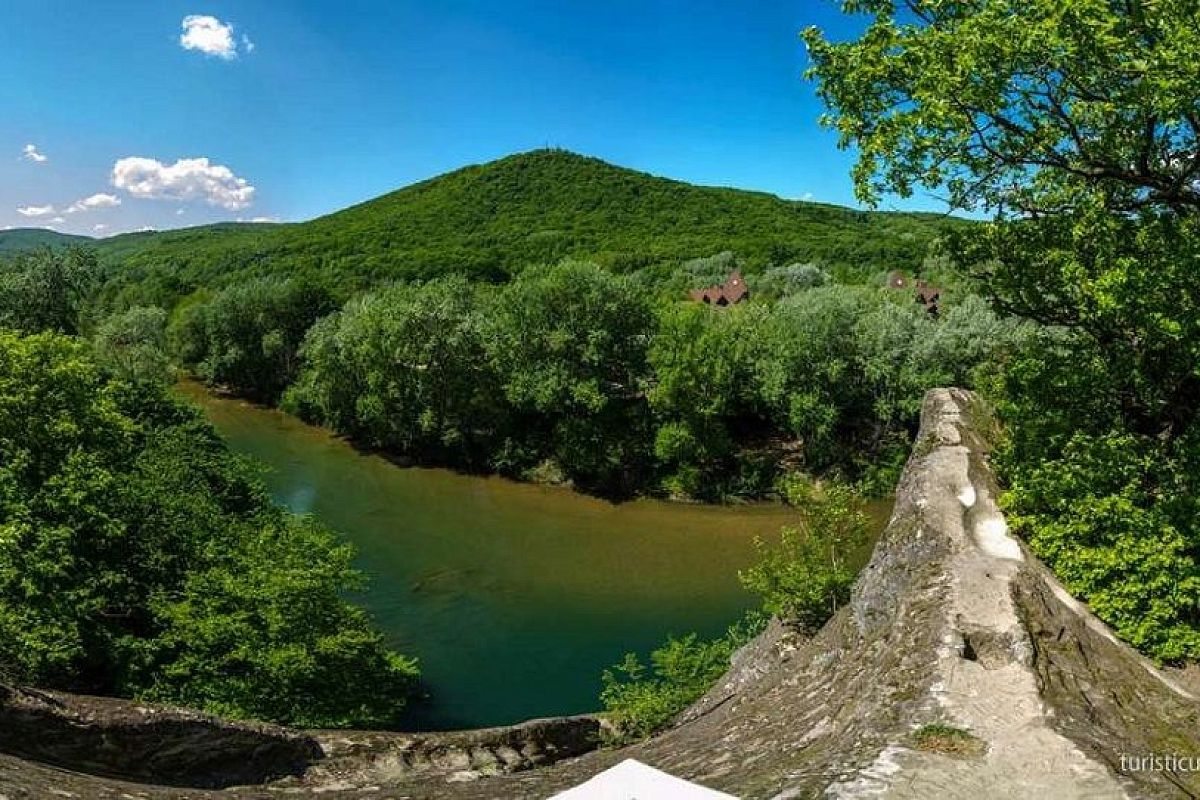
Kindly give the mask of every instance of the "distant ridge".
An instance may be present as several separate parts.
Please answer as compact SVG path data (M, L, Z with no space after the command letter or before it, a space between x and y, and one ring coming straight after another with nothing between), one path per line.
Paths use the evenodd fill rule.
M96 240L86 236L65 234L42 228L18 228L0 231L0 255L37 250L43 247L58 248L91 243Z
M769 264L815 261L837 270L864 273L919 266L930 242L949 227L968 223L939 215L860 211L831 205L786 200L764 193L698 186L642 173L562 150L537 150L450 172L308 222L276 225L224 224L157 233L128 234L98 241L95 245L103 260L130 268L130 280L140 280L150 273L171 274L171 284L210 285L255 274L304 273L325 275L340 285L365 285L382 280L424 278L451 271L499 280L529 265L552 263L567 257L585 257L621 272L734 250L753 270Z

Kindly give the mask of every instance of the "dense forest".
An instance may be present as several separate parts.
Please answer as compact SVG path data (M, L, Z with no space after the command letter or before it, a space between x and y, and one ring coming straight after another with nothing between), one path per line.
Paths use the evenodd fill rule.
M303 275L327 284L341 299L386 280L422 280L448 273L500 282L531 265L549 265L569 257L585 258L620 273L658 266L670 272L683 260L732 250L753 267L815 261L838 276L845 272L859 279L881 269L919 265L931 240L961 222L937 215L865 212L732 189L699 187L617 167L601 161L558 150L541 150L459 170L309 222L294 224L220 224L176 231L132 233L95 241L92 245L103 264L119 268L120 277L105 287L106 304L115 308L146 304L169 305L195 290L222 287L254 277ZM0 249L8 238L29 233L0 231Z
M465 169L303 225L227 226L111 238L86 250L43 250L4 259L0 281L0 505L0 665L31 681L189 702L227 712L307 723L386 724L410 690L415 665L387 650L338 593L354 581L348 554L317 524L281 514L207 428L165 394L174 370L184 369L217 388L282 408L402 459L563 483L616 499L646 493L709 501L782 495L800 511L800 529L763 546L761 561L741 576L769 612L811 632L845 599L854 575L839 555L861 533L857 494L888 492L909 450L923 392L942 383L977 388L1001 413L995 454L1012 529L1117 633L1162 663L1200 660L1200 419L1195 398L1200 388L1200 153L1198 26L1185 5L984 0L972 5L911 2L916 21L884 1L852 4L872 17L861 39L840 43L806 32L814 79L844 146L857 148L856 188L863 201L944 190L955 207L990 213L992 223L853 211L653 178L559 151L542 151ZM644 665L633 657L605 675L604 699L625 736L647 735L703 690L762 620L752 616L715 642L673 638ZM723 281L736 268L744 274L750 299L724 308L693 301L687 292ZM935 309L887 278L899 269L940 289ZM326 627L297 626L292 608L320 606ZM315 701L312 681L345 674L337 695ZM281 652L302 655L303 668L276 674ZM64 566L78 563L106 577L98 586ZM192 499L151 501L176 495L185 481Z
M30 252L44 247L53 248L64 248L74 246L95 245L95 240L85 236L63 234L49 229L35 228L21 228L9 230L0 230L0 256Z
M390 725L416 687L416 665L384 648L361 614L337 598L356 582L348 549L312 520L294 519L270 505L250 470L164 388L183 370L219 389L282 408L402 459L571 485L614 499L646 493L703 500L787 496L779 481L797 471L887 494L906 455L922 392L930 385L968 381L981 364L1030 335L1025 324L1001 318L954 276L934 245L945 231L966 225L952 219L856 212L656 179L552 150L465 170L303 226L225 226L118 238L89 246L27 249L0 261L0 326L9 329L14 377L34 361L56 382L67 364L81 372L64 408L35 409L33 394L9 387L23 414L46 414L44 425L101 433L89 416L100 400L129 440L77 442L103 466L98 485L123 481L125 493L91 501L113 528L106 541L43 509L62 504L72 445L47 470L13 475L12 516L30 521L9 543L8 626L27 630L0 663L20 679L46 685L187 703L221 713L314 725ZM688 291L723 282L736 269L746 274L751 299L728 309L696 303ZM917 302L912 290L884 287L895 268L945 282L938 314ZM762 571L801 577L824 609L826 586L844 594L853 574L799 573L765 557ZM521 233L569 221L575 226L556 251ZM33 447L14 426L4 443L7 463L18 464ZM150 509L171 493L188 494L193 505L150 520ZM54 565L75 562L106 576L103 590ZM315 231L330 231L329 259L303 256ZM430 238L412 253L397 231ZM709 648L709 672L732 642ZM302 617L319 608L324 625L304 627ZM474 217L447 221L441 211L451 206ZM317 697L320 682L343 690ZM172 530L191 515L204 523ZM68 609L53 601L78 594ZM583 248L588 258L558 258Z
M722 280L738 263L728 254L684 263L662 283L645 274L620 275L586 260L527 270L500 287L458 276L387 285L355 296L339 308L333 292L306 278L264 277L190 297L174 309L162 332L173 358L211 385L287 409L372 447L418 462L564 482L614 499L647 492L713 500L770 495L783 467L838 475L873 492L888 492L907 453L923 389L944 383L965 383L982 362L1028 333L1021 324L1000 319L979 297L948 291L936 317L908 291L837 284L812 265L783 266L748 276L755 297L733 308L717 308L689 301L683 289ZM136 306L106 318L109 326L153 313Z

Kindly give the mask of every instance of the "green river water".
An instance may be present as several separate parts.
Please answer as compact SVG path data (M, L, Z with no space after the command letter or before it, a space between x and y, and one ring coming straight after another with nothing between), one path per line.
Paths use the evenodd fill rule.
M380 456L360 452L341 439L280 412L209 394L197 384L182 384L178 391L201 407L234 449L267 465L264 479L276 500L297 512L314 514L355 543L359 566L370 578L369 590L354 599L366 608L396 649L419 660L426 699L414 703L405 727L414 731L502 725L530 718L597 710L600 672L631 650L644 654L671 633L718 634L755 602L738 584L736 571L753 561L755 536L776 536L780 527L794 522L792 511L776 505L714 507L641 500L616 505L567 490L457 474L447 470L400 467ZM871 511L883 523L889 504L877 504Z

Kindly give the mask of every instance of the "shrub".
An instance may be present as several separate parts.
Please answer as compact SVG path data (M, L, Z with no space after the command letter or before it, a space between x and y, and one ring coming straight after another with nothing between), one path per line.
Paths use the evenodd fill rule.
M987 744L967 730L941 723L925 724L912 734L913 742L918 750L956 756L979 756L987 750Z
M664 645L651 652L649 666L644 665L636 654L629 652L621 663L605 671L602 676L603 688L600 696L613 731L606 736L610 744L619 744L643 739L668 726L677 715L701 697L728 669L732 655L761 631L765 624L765 616L752 612L729 628L723 636L713 640L703 640L695 632L680 638L670 637Z
M797 263L779 267L771 267L749 282L755 295L780 298L788 296L802 290L827 285L832 281L828 273L815 264L807 263Z
M856 572L853 561L854 553L869 539L870 523L861 501L848 486L835 483L817 485L793 476L785 487L788 498L800 511L801 523L798 529L783 529L777 548L758 540L759 561L739 574L744 586L762 596L764 609L809 634L815 633L849 598Z
M1175 663L1200 659L1200 539L1197 535L1197 505L1192 477L1182 468L1188 459L1156 439L1120 432L1093 434L1078 432L1067 442L1060 456L1009 470L1012 486L1003 499L1014 530L1025 538L1035 553L1051 567L1071 593L1088 603L1094 613L1114 628L1121 637L1158 660Z

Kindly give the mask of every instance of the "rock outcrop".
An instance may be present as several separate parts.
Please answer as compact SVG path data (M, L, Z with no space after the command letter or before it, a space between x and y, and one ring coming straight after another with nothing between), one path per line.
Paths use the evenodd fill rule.
M0 739L0 750L28 757L0 756L0 793L9 799L47 796L48 788L82 797L274 797L320 791L323 797L545 798L630 757L685 779L745 798L856 797L930 798L1091 798L1200 796L1200 771L1142 769L1148 758L1200 761L1200 701L1122 643L1081 605L1008 533L987 461L988 417L973 394L958 390L935 390L926 397L919 438L898 488L894 514L855 588L852 601L809 641L776 624L740 652L726 678L669 730L648 742L617 750L598 750L544 765L588 747L597 722L554 723L561 744L539 752L547 731L465 732L446 742L397 734L312 733L296 741L316 741L325 755L298 774L258 786L215 790L154 788L80 773L145 777L110 761L99 767L77 748L15 747ZM0 728L12 718L11 701L0 708ZM282 733L258 727L259 734L290 742Z
M221 788L238 784L261 783L300 774L323 754L315 738L272 725L230 722L197 712L159 707L106 698L96 698L0 686L0 752L71 769L102 775L117 775L148 782L179 786Z

